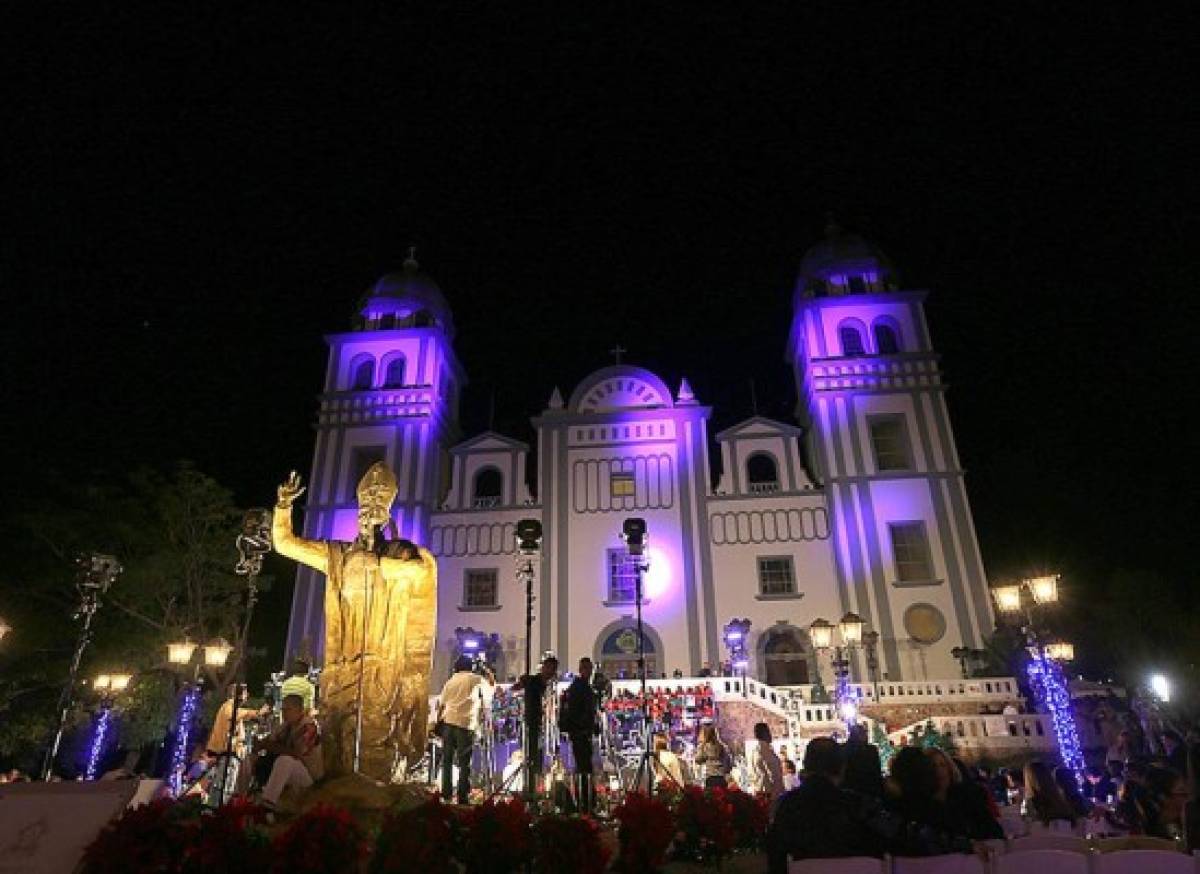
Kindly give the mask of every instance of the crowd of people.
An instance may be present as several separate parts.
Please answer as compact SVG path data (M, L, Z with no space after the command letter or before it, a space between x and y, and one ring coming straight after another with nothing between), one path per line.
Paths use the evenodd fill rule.
M1185 809L1199 809L1200 744L1192 747L1190 771L1188 747L1179 733L1165 732L1158 756L1148 755L1127 735L1103 766L1088 767L1082 788L1073 771L1035 760L1016 770L974 768L937 747L904 746L891 757L887 775L883 773L877 748L866 742L865 732L855 730L845 745L830 738L813 739L807 746L797 787L785 792L774 805L767 841L771 872L786 872L788 858L824 858L849 856L922 855L973 851L984 841L1004 839L1001 807L1016 804L1024 820L1056 831L1086 835L1143 835L1169 839L1186 838Z

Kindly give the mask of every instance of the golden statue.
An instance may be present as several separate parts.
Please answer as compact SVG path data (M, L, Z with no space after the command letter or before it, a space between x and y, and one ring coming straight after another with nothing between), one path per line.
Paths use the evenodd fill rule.
M272 531L276 551L326 574L324 663L321 678L321 717L327 774L338 775L355 771L388 783L402 758L410 768L422 755L427 736L428 700L436 620L436 562L429 552L405 540L383 540L383 527L391 524L390 509L399 488L394 473L381 462L371 466L358 485L358 535L353 542L309 540L296 536L292 528L292 504L305 489L295 471L279 489Z

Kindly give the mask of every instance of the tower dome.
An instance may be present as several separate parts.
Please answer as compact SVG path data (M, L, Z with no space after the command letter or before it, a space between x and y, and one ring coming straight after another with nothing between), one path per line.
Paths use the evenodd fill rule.
M444 295L434 280L421 269L411 249L401 270L383 275L368 288L360 300L358 311L364 328L379 330L404 327L439 327L451 338L454 334L452 313Z
M890 260L873 244L858 235L846 232L832 218L825 227L825 238L808 249L800 261L796 289L797 297L834 296L880 292L895 289L895 272Z

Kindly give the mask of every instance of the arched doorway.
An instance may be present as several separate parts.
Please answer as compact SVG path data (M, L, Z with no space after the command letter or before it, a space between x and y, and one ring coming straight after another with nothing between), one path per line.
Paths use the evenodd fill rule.
M638 677L638 637L636 623L629 618L611 624L599 634L594 661L609 679L632 679ZM663 656L661 644L657 634L647 625L643 624L645 635L645 654L647 678L657 678L663 670Z
M809 671L807 638L801 630L791 626L781 625L767 630L762 648L762 659L766 684L774 686L805 685L809 683Z

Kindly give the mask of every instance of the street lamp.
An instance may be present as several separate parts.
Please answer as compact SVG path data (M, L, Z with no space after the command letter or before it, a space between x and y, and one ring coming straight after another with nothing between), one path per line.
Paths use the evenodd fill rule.
M0 616L0 641L2 641L13 628Z
M1051 717L1062 760L1082 786L1084 763L1069 690L1061 663L1074 657L1073 645L1064 642L1046 643L1035 624L1034 607L1046 607L1059 602L1058 574L1045 574L991 589L1000 613L1019 618L1030 660L1026 668L1031 687ZM1033 605L1026 606L1023 596L1027 591Z
M848 730L856 724L858 713L857 697L849 686L850 668L849 655L851 651L864 645L864 620L854 612L847 612L836 626L821 618L814 620L810 625L810 634L813 645L819 652L833 648L832 666L835 676L835 702ZM872 651L878 639L878 634L872 631L869 645ZM835 645L832 638L835 627L839 634L841 642ZM818 688L820 683L818 670Z
M185 639L184 641L167 644L168 656L168 660L171 664L183 666L187 665L191 662L193 655L197 649L197 645L189 640Z
M113 705L115 696L127 689L131 680L131 675L126 673L100 674L93 680L92 689L99 697L93 736L85 769L84 780L91 781L96 779L106 739L111 726Z

